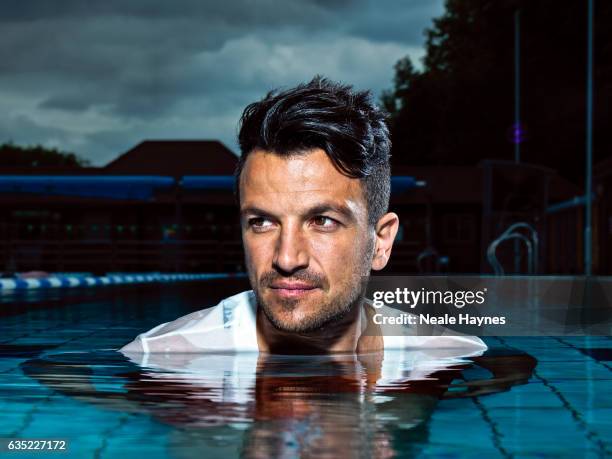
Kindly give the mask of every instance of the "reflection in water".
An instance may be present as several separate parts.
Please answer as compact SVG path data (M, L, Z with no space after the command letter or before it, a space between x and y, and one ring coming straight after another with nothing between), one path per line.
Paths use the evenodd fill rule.
M535 366L535 359L526 355L463 354L457 349L431 349L427 350L387 351L383 354L318 356L282 356L253 353L231 354L140 354L124 356L115 352L67 353L29 361L22 365L27 374L56 389L84 401L125 412L145 413L174 428L166 441L172 457L220 456L267 457L392 457L399 453L409 457L416 454L428 440L427 422L440 398L455 398L498 392L527 381Z

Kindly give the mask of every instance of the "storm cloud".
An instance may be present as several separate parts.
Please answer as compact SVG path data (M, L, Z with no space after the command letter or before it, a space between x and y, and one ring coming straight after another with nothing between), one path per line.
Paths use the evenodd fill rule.
M291 86L319 74L373 91L376 96L392 84L393 65L401 56L410 55L417 64L423 53L423 31L443 10L442 0L416 0L401 2L390 0L323 1L233 0L214 2L189 0L173 2L154 0L90 2L74 1L51 2L40 1L4 1L0 23L2 38L0 45L0 140L29 145L38 143L74 152L101 166L144 139L219 139L236 152L236 124L244 105L262 97L271 88Z

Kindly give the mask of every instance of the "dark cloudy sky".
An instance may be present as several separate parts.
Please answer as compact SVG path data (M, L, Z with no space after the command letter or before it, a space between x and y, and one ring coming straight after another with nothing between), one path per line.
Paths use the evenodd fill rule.
M144 0L112 0L89 2L78 0L3 0L0 16L0 143L9 140L22 145L41 144L74 152L102 166L143 139L219 139L236 152L236 124L243 107L274 87L289 86L311 79L317 73L363 88L371 88L378 98L382 90L391 86L394 62L409 54L417 64L423 54L424 30L443 10L443 0Z

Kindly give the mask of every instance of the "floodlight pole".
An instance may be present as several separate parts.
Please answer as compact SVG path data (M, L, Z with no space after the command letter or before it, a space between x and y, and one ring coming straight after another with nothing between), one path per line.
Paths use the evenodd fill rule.
M592 221L592 162L593 126L593 28L594 0L588 0L587 33L587 94L586 107L587 111L586 116L586 166L585 189L585 215L584 238L584 274L589 277L592 273L592 229L591 225Z
M522 138L520 114L520 27L520 9L517 9L514 14L514 103L515 119L512 133L514 144L514 159L516 164L520 163L520 154L521 156L520 146ZM519 242L516 238L513 243L514 259L514 267L515 273L520 272L520 247Z
M520 147L522 132L521 133L520 104L520 25L520 9L517 9L514 14L514 78L515 120L513 133L514 147L514 158L516 163L520 163Z

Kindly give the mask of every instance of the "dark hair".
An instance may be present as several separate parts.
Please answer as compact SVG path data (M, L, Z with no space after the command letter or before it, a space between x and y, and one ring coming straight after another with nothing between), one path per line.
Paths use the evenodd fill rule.
M367 204L369 224L373 225L387 212L390 193L390 142L385 113L373 103L370 91L354 91L351 86L343 85L318 76L310 82L281 92L277 90L269 92L265 98L246 107L240 121L239 141L241 153L235 173L236 183L236 194L238 198L240 175L249 154L256 148L282 155L302 154L314 148L322 148L340 172L349 177L361 179Z

